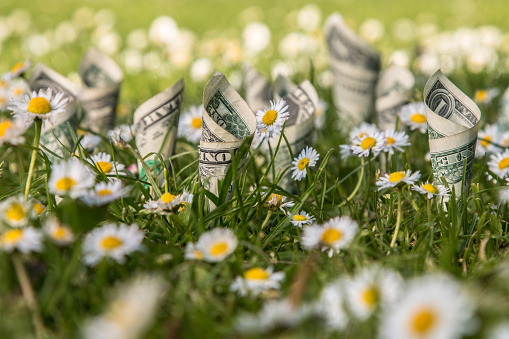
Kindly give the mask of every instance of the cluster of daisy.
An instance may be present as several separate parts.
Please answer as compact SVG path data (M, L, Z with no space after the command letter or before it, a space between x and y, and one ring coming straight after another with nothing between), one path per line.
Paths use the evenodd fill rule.
M145 210L151 213L155 213L164 215L184 210L186 206L191 204L193 200L194 195L190 193L184 189L183 193L175 195L169 193L165 193L157 200L148 199L143 206Z

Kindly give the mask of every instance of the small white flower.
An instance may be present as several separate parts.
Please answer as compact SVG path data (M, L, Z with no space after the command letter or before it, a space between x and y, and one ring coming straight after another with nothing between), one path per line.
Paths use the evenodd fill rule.
M197 143L200 141L202 134L202 112L203 106L191 106L189 111L183 114L180 119L178 131L179 136L184 138L193 143Z
M275 135L279 135L282 129L283 125L288 118L289 114L288 110L288 106L285 100L280 99L276 102L270 101L270 107L260 110L256 113L257 127L257 131L264 136L271 138Z
M282 272L274 272L272 267L265 269L259 267L255 267L245 271L243 277L237 276L230 288L231 291L236 292L241 296L245 296L249 294L255 297L268 290L280 289L281 281L285 279L285 274Z
M498 143L502 144L501 136L499 129L497 125L490 125L486 125L484 130L480 130L478 136L476 149L475 156L481 159L487 152L492 153L497 153L501 151L501 149L491 143L499 144Z
M19 77L25 73L30 69L31 65L31 60L27 60L24 62L19 62L14 65L9 73L4 74L2 78L7 81L9 81Z
M26 80L25 80L21 78L20 78L12 80L9 84L9 85L8 89L10 97L18 98L20 96L24 96L24 95L29 93L30 92L30 88Z
M295 226L302 228L302 226L311 224L315 221L315 217L309 214L304 211L300 211L302 212L297 212L293 215L289 215L291 219L291 223Z
M280 209L281 211L286 212L284 208L290 208L294 206L294 202L290 201L286 202L287 197L280 195L281 194L272 193L268 198L264 204L264 207L270 210L276 210Z
M118 180L115 180L111 182L101 182L95 185L93 189L87 192L88 193L81 198L84 203L89 206L101 206L117 200L124 196L126 194L126 190L123 186L122 182Z
M385 136L385 140L384 151L390 154L394 154L394 149L400 152L404 151L402 147L404 146L408 146L411 144L408 142L409 136L404 132L399 132L392 130L387 130L384 132Z
M254 54L258 53L265 49L268 45L270 41L271 35L269 28L263 23L256 22L250 24L246 26L243 32L243 38L246 49Z
M201 260L203 259L203 255L201 251L198 248L197 250L196 244L190 242L186 245L184 257L187 260Z
M400 114L401 121L404 125L409 126L410 130L414 130L419 129L420 133L424 134L427 130L427 121L425 108L425 104L422 102L415 102L403 106L401 109Z
M32 94L25 94L24 96L10 99L10 103L7 109L12 110L15 118L20 118L27 122L31 122L36 118L47 120L52 126L56 121L56 116L64 112L69 98L63 98L64 92L57 93L52 99L52 90L50 87L45 91L41 88L38 93L34 91Z
M505 150L505 151L490 155L490 161L488 162L488 166L491 172L492 172L502 179L508 176L509 172L509 150Z
M504 204L508 203L509 201L509 187L506 186L506 187L498 192L498 197L500 202ZM507 183L505 184L509 186L509 178L507 178L505 179Z
M134 129L133 125L122 124L111 130L107 133L108 137L115 143L119 141L119 139L121 139L126 142L128 143L133 139L134 135Z
M43 222L43 229L47 236L56 244L60 246L64 246L68 245L74 241L74 235L70 227L61 224L59 220L53 217L51 217Z
M86 194L87 190L94 185L95 178L85 166L80 161L75 158L70 158L52 166L52 172L48 184L49 189L52 194L56 194L61 196L68 195L74 199L78 198Z
M28 207L25 203L23 197L20 196L16 197L13 196L8 198L0 203L0 219L8 225L12 227L21 227L26 226L29 220L29 214Z
M498 88L491 88L489 89L484 89L476 90L474 96L474 102L478 104L491 104L492 100L501 92Z
M317 161L318 161L320 156L315 149L311 147L307 147L302 150L298 157L295 158L292 163L293 167L290 168L290 170L293 170L292 178L297 181L299 181L307 176L307 168L315 166Z
M29 126L29 125L20 119L16 119L12 120L5 118L0 118L0 145L1 147L4 143L12 145L19 145L25 142L24 134Z
M341 144L343 145L339 145L340 149L340 153L341 157L342 160L346 160L352 156L354 155L352 151L352 144Z
M112 162L111 155L104 152L100 152L96 155L91 156L91 160L92 160L91 164L101 173L105 175L120 175L125 175L124 168L125 170L125 165L121 164L117 162Z
M92 134L87 134L81 139L81 143L80 141L82 147L90 151L97 147L100 143L102 139L101 138L100 136Z
M103 258L108 257L113 259L120 264L125 263L125 257L131 253L140 249L142 242L145 236L144 232L139 229L137 224L128 225L124 224L117 225L113 223L108 223L101 227L96 228L87 234L83 243L83 261L88 265L93 266L100 262Z
M339 253L340 249L344 249L351 243L358 231L358 223L346 216L331 219L322 225L315 224L305 227L303 233L301 241L303 248L310 250L316 248L322 249L322 252L328 251L328 256L331 257L335 253Z
M216 228L201 235L196 244L196 248L203 256L203 260L209 262L218 262L223 260L233 252L237 246L238 241L233 231L227 228Z
M412 190L414 190L418 192L427 196L427 199L431 199L436 196L437 197L448 197L450 194L451 189L441 185L440 186L436 185L434 185L426 181L426 182L419 185L412 185Z
M351 148L352 152L360 157L367 157L370 153L376 156L384 149L385 145L385 139L383 133L379 132L374 132L361 138L356 137L356 138L352 140L352 144Z
M0 236L0 249L8 253L10 253L15 250L17 250L23 253L38 252L42 251L43 247L42 240L42 236L41 232L33 227L29 226L30 227L11 229L7 230L3 232Z
M211 61L209 59L205 58L201 58L195 61L194 61L192 65L191 66L190 73L190 77L193 81L197 82L201 82L206 80L209 77L213 70L213 65Z
M376 125L363 122L359 127L353 128L351 132L349 133L349 137L351 141L357 138L362 138L370 135L376 132L380 132L377 127Z
M415 173L411 173L408 169L406 172L402 171L394 172L389 174L387 173L382 176L377 180L376 185L379 186L379 191L385 188L390 188L405 184L414 184L420 177L420 171L416 171Z

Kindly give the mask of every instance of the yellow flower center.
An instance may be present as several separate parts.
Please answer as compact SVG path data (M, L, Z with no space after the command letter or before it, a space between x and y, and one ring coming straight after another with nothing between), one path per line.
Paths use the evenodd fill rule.
M395 143L395 139L391 137L387 137L386 139L386 143L389 144L393 144Z
M117 237L111 236L107 236L101 241L101 245L104 249L108 250L112 250L122 245L123 244L122 240L118 239Z
M68 229L64 227L60 226L59 226L52 232L53 238L61 240L67 238L69 233Z
M262 119L263 123L268 126L273 124L276 120L277 116L277 112L274 110L268 110L264 115Z
M2 120L0 123L0 137L4 137L7 131L7 130L13 126L11 122L7 120Z
M429 192L429 193L436 194L438 193L438 190L434 185L430 184L426 184L422 185L422 188Z
M305 169L309 162L309 158L304 158L299 161L297 166L298 170L302 170L301 171Z
M73 179L68 177L64 177L57 181L56 186L59 190L67 191L71 189L75 184L76 186L76 181Z
M307 217L303 215L294 215L293 218L295 221L306 221L307 219Z
M196 259L201 260L203 257L203 255L201 251L197 250L196 249L195 254Z
M421 113L416 113L411 116L411 120L416 123L424 123L428 120L426 120L426 115L425 115Z
M23 231L20 229L13 229L5 232L2 236L0 243L9 244L15 244L21 239L23 235Z
M169 204L168 203L173 201L176 197L176 196L169 193L164 193L160 198L165 204Z
M185 207L189 205L190 204L186 202L182 202L181 205L183 205L179 207L178 211L181 212L185 210Z
M419 311L414 314L412 321L411 327L414 333L419 335L423 335L429 332L434 326L436 322L436 316L433 310L428 309L424 309Z
M24 92L21 88L17 88L13 90L13 96L18 97L18 96L23 94Z
M19 70L24 67L24 62L20 62L16 63L11 69L11 73L12 71L13 73L18 71Z
M25 216L25 210L21 204L17 203L14 203L7 209L6 214L8 220L17 221L18 221L22 220Z
M5 105L7 102L7 98L4 97L0 97L0 103L1 105Z
M362 301L366 304L371 307L375 307L378 303L379 299L379 295L378 290L376 287L371 287L363 291L362 296Z
M45 114L51 111L52 108L50 103L46 98L42 97L35 97L30 100L30 101L28 105L28 110L30 113L37 114Z
M474 101L479 102L483 102L487 100L488 98L488 91L486 90L478 90L477 92L476 90Z
M406 173L403 171L398 171L400 172L395 172L390 174L389 177L389 181L394 183L397 182L401 181L404 177L405 179Z
M482 146L486 148L492 140L492 137L490 136L485 136L480 142Z
M219 256L225 253L228 249L228 244L224 242L219 242L212 246L210 253L214 256Z
M283 199L282 195L277 194L273 193L272 193L269 200L274 201L272 200L276 200L276 205L280 205L282 203L282 199Z
M112 164L109 162L103 161L99 161L97 162L96 163L96 168L100 170L101 172L105 174L109 173L112 169Z
M244 273L244 277L249 280L265 280L269 278L269 275L267 271L263 269L259 268L253 268L248 270Z
M509 158L506 158L502 159L499 163L498 167L500 168L498 169L504 169L509 167Z
M362 137L369 135L365 132L361 132L358 136L360 138L364 138Z
M322 234L321 238L321 242L325 244L331 245L333 244L342 238L342 233L338 230L334 228L330 228L325 230Z
M196 118L193 118L191 122L191 126L195 129L200 129L202 126L202 119L198 117L194 117Z
M109 189L102 189L97 192L97 194L101 197L112 195L113 192Z
M37 203L34 205L34 209L38 215L39 215L44 211L46 206L41 203Z
M361 143L361 147L365 150L367 150L376 145L376 140L372 137L367 137L363 139Z

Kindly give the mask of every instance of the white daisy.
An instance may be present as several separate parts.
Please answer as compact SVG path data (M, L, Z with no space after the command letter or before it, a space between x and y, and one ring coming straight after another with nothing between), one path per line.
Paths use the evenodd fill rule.
M509 201L509 178L505 178L507 187L506 185L503 190L498 191L498 197L500 202L504 204L508 203Z
M278 209L284 212L286 212L285 208L290 208L294 206L294 202L290 201L286 201L287 197L272 192L264 204L264 208L271 210L278 210Z
M27 60L25 61L16 63L11 69L9 73L7 73L2 77L5 81L9 81L15 78L19 77L28 71L28 70L31 66L31 60Z
M43 229L47 236L56 244L60 246L64 246L68 245L74 241L74 235L70 227L61 224L59 220L53 217L51 217L43 222Z
M427 121L425 108L425 104L422 102L416 102L407 104L402 107L399 115L402 123L407 126L409 126L410 130L414 130L419 129L420 133L424 134L427 130Z
M30 94L26 94L22 97L15 98L11 98L7 109L12 110L15 118L20 118L27 122L31 122L36 118L47 120L52 126L56 121L56 116L64 112L69 98L63 98L64 94L63 92L58 92L52 99L52 89L49 88L45 91L41 88L38 93L34 91Z
M26 80L25 80L21 78L20 78L12 80L9 84L9 85L8 89L10 97L18 98L20 96L24 96L24 95L29 93L30 92L30 88Z
M99 172L105 175L120 175L125 175L124 168L125 170L125 165L121 164L117 162L113 162L110 154L104 152L100 152L96 155L91 156L92 164Z
M192 143L197 143L200 141L202 134L202 112L203 106L191 106L189 110L181 116L179 123L178 133L179 137L183 137Z
M357 138L363 139L362 138L370 135L376 132L380 132L378 128L375 124L371 124L364 122L359 126L357 127L352 129L352 130L349 134L350 141L352 141Z
M52 165L52 172L48 184L50 192L61 196L68 195L72 198L75 199L85 195L88 189L94 185L95 178L85 166L80 161L75 158L69 158L71 159L61 161L60 163Z
M111 130L107 133L108 137L114 141L120 138L124 141L128 143L129 142L133 139L134 135L134 126L132 125L122 124Z
M427 199L431 199L436 196L437 197L448 197L450 194L451 189L441 185L440 186L431 184L427 180L426 182L419 185L412 185L412 190L414 190L418 192L427 196Z
M9 226L14 227L21 227L26 226L29 220L29 207L25 203L23 197L20 196L16 197L13 196L8 198L0 203L0 219Z
M122 182L118 180L116 180L109 182L101 182L95 185L93 189L87 192L88 193L81 198L84 203L89 206L101 206L117 200L124 196L127 192L126 188L123 186Z
M408 169L406 172L402 171L394 172L389 174L387 173L382 176L376 181L376 185L379 186L379 191L385 188L390 188L398 186L401 186L405 184L414 184L420 177L420 171L416 171L415 173L411 173Z
M398 132L392 129L384 131L385 139L384 151L392 155L395 150L402 152L404 151L402 147L404 146L408 146L411 144L408 142L409 136L404 132Z
M103 258L108 257L113 259L120 264L125 263L125 256L141 248L142 241L145 237L145 233L139 229L137 224L133 223L132 225L122 224L118 226L113 223L108 223L101 227L96 228L86 235L83 245L83 259L86 265L93 266L100 262Z
M23 253L38 252L42 251L43 247L42 240L42 236L41 232L33 227L29 226L24 228L9 229L3 232L0 236L0 249L8 253L10 253L15 250L17 250Z
M268 290L276 290L281 288L281 282L285 279L285 274L282 272L274 272L272 267L265 269L259 267L255 267L245 271L243 277L237 276L233 283L231 284L230 289L231 291L236 292L241 296L245 296L249 294L255 297Z
M146 210L151 213L155 213L160 212L159 205L158 201L157 200L149 199L149 200L145 202L143 206L145 210Z
M508 176L509 172L509 150L505 150L505 151L490 155L490 161L488 162L488 166L491 172L492 172L502 179Z
M100 136L92 134L86 134L81 140L80 142L82 147L88 150L89 151L91 151L99 145L101 141L102 140Z
M304 228L301 240L301 243L304 248L309 250L317 248L321 249L322 252L328 251L328 256L331 257L335 253L339 253L340 249L344 249L351 243L358 231L358 223L346 216L331 219L322 225L313 224Z
M162 195L159 199L155 200L150 199L144 204L144 208L148 211L152 213L169 214L177 211L183 210L183 206L188 205L192 203L193 195L186 190L180 195L174 195L167 192Z
M489 89L480 89L475 91L474 98L474 102L478 104L491 104L492 100L501 92L498 88L491 88Z
M238 241L232 230L227 228L216 228L201 235L196 244L196 249L202 253L204 261L211 262L218 262L223 260L233 252L237 246Z
M183 193L181 194L179 198L180 200L180 204L179 211L181 211L185 210L186 206L191 205L193 201L194 195L190 193L187 189L184 189Z
M4 143L12 145L19 145L25 142L24 134L29 126L29 125L20 119L16 119L12 120L2 117L0 120L0 145L1 147Z
M352 144L341 144L343 145L339 145L340 149L340 153L341 157L342 160L346 160L352 156L354 155L352 151Z
M325 321L326 326L333 331L340 331L345 329L348 324L349 320L348 316L344 307L344 302L342 281L338 280L325 286L320 295L315 307L317 312Z
M271 138L275 135L279 135L283 126L289 115L288 106L285 100L280 99L276 102L271 101L270 106L262 110L260 110L256 113L257 127L257 131L264 136Z
M376 156L384 149L385 145L385 138L383 133L379 132L374 132L361 138L357 137L352 140L352 144L351 148L352 152L360 157L367 157L370 153Z
M40 216L46 209L46 205L38 201L34 201L33 204L34 211L36 215L36 216Z
M499 144L505 148L508 148L509 146L509 131L501 134L499 138ZM476 151L476 156L477 154L477 149ZM497 151L499 151L498 148ZM480 139L480 136L479 137Z
M302 150L298 157L295 158L292 162L293 167L290 168L290 170L293 170L292 178L297 181L299 181L307 176L307 168L315 166L317 161L318 161L320 156L315 149L311 147L307 147Z
M474 316L474 305L463 292L460 285L449 277L429 275L419 278L409 282L398 300L391 305L382 315L379 334L380 339L458 339L468 332Z
M499 147L495 146L492 142L496 144L502 144L501 136L500 131L497 125L486 125L484 130L480 130L478 136L476 149L475 156L480 158L484 156L487 152L490 153L496 153L501 151Z
M291 223L295 226L302 228L302 226L311 224L315 221L315 217L309 214L304 211L300 211L292 215L289 215L291 219Z
M203 259L203 255L201 251L198 248L197 250L196 244L189 242L191 243L187 243L185 250L184 258L187 260L201 260Z

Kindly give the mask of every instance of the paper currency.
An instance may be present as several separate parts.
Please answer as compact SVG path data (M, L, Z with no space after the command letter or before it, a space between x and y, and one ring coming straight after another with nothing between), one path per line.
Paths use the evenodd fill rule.
M177 130L184 90L184 80L182 79L172 86L144 102L134 113L133 120L135 132L135 143L142 157L145 157L152 152L159 153L166 161L174 152L177 136ZM154 154L144 160L150 168L155 168L159 163L158 159ZM144 178L144 171L140 164L139 169L141 178Z
M257 111L265 108L268 104L270 100L273 100L274 96L273 91L268 80L253 67L250 65L246 65L244 68L243 81L243 85L247 102L252 111L256 113Z
M345 127L356 125L364 121L369 121L374 110L375 88L380 67L380 57L378 53L352 31L345 23L339 14L334 13L327 20L325 26L325 32L330 54L330 63L334 79L333 90L333 98L336 111L344 123Z
M411 92L415 84L415 79L412 73L407 69L403 67L395 65L392 65L381 74L376 87L376 106L378 125L381 130L385 130L391 128L395 128L395 124L398 113L401 107L408 102L411 97Z
M69 80L57 72L40 62L34 67L29 80L30 88L34 91L41 89L52 88L54 96L59 92L63 92L65 97L69 98L69 100L64 113L57 115L55 124L52 127L48 122L44 121L42 126L41 139L40 143L56 154L61 156L64 154L62 144L70 150L73 146L73 140L69 129L69 125L76 133L77 123L77 107L76 98L78 91L77 87ZM47 154L51 160L55 160L51 154Z
M116 110L121 82L123 78L123 74L119 66L110 58L91 47L82 59L79 71L83 84L83 87L79 94L79 100L83 108L87 125L95 132L105 132L114 128L116 114Z
M238 150L245 139L254 133L256 126L256 117L248 105L243 99L233 88L222 73L216 71L205 87L203 97L203 113L202 136L199 149L199 172L202 184L205 188L217 196L219 195L219 189L218 182L224 178L232 161L232 157ZM214 204L209 201L209 210L214 209ZM229 190L229 195L233 193L233 182ZM240 163L239 170L242 166L243 162Z
M451 82L439 69L431 77L427 82L424 89L424 101L426 108L430 151L435 183L441 185L440 177L444 177L450 187L454 186L457 197L463 192L468 193L472 176L474 159L481 112L477 105ZM464 170L465 172L465 187L461 187Z

